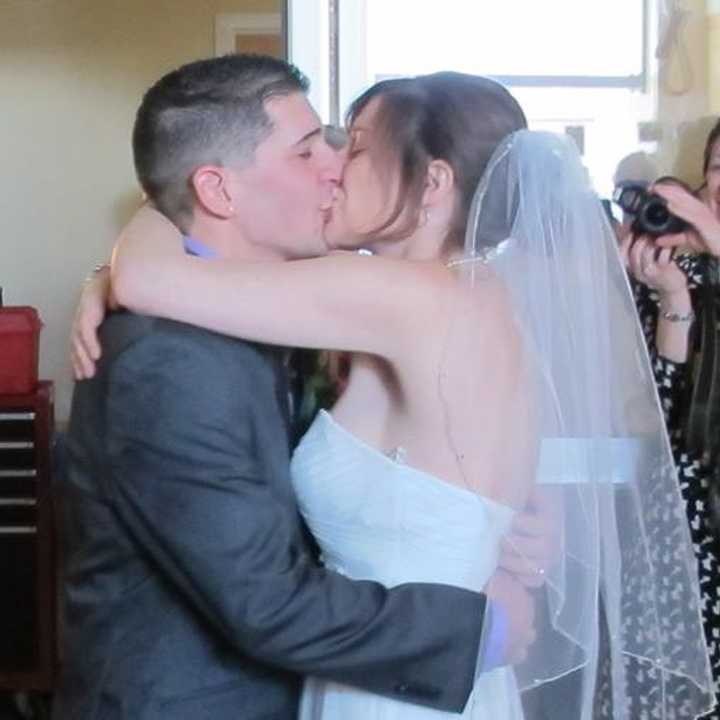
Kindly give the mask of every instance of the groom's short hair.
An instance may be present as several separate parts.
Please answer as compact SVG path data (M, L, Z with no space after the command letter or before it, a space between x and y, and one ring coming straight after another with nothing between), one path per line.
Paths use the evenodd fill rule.
M252 161L256 147L272 131L272 122L265 109L265 103L270 97L308 91L308 79L291 64L268 56L249 54L235 54L186 64L164 76L146 92L137 113L133 134L133 149L136 172L142 188L160 211L186 232L192 220L194 203L190 178L195 169L204 164L224 166L246 164Z

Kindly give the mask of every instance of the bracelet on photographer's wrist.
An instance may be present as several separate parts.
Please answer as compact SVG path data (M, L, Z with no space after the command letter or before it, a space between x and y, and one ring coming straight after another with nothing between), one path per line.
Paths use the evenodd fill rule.
M670 322L677 323L692 323L695 319L695 314L692 309L691 309L685 313L680 313L668 311L660 307L660 314L662 318Z

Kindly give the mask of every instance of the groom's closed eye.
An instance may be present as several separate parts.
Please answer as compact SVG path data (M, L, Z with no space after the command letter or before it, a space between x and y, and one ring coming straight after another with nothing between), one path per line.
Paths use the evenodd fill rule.
M310 159L317 154L318 147L318 143L321 142L321 135L317 134L303 140L303 141L296 146L296 156L305 160Z
M323 127L317 127L304 135L296 142L292 146L291 150L297 154L295 156L306 160L312 158L314 148L319 139L323 137Z

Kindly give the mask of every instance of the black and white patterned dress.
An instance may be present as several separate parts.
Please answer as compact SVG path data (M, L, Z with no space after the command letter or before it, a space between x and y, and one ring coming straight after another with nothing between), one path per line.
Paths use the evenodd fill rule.
M675 363L659 355L655 343L658 312L658 298L655 292L642 285L635 283L634 288L636 303L650 353L655 377L677 468L681 494L685 502L691 536L696 557L701 596L701 606L708 649L715 687L716 698L720 701L720 540L711 523L709 494L711 471L698 454L691 451L685 442L681 416L691 381L692 363ZM706 273L702 257L693 256L680 259L678 263L688 276L691 291L705 282ZM702 717L708 720L720 720L720 707Z

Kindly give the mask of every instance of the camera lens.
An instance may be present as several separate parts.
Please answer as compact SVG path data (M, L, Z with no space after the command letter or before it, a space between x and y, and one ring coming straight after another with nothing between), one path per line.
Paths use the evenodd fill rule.
M643 223L648 230L661 234L666 228L670 220L671 216L665 203L660 199L653 198L647 202L643 209Z

